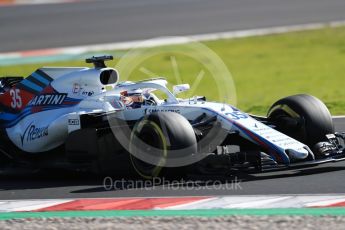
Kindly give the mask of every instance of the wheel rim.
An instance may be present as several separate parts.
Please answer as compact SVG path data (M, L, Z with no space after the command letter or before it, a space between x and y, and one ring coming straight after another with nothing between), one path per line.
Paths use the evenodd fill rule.
M159 176L167 157L167 144L162 129L155 122L151 121L144 120L134 127L131 137L130 152L130 156L132 164L136 172L142 177L146 179L151 179L155 177ZM136 157L136 154L141 154L137 152L138 148L132 148L132 146L136 144L137 140L139 140L144 144L145 148L140 150L146 153L156 153L157 160L156 164L151 164L144 161ZM156 151L160 149L162 151Z
M268 115L270 119L275 120L277 121L282 120L285 118L289 118L299 120L299 122L304 121L304 118L302 117L288 106L289 105L280 105L275 107L270 110ZM306 134L305 125L300 125L302 126L297 128L299 129L287 130L280 130L280 131L297 140L302 142L306 142L307 139Z

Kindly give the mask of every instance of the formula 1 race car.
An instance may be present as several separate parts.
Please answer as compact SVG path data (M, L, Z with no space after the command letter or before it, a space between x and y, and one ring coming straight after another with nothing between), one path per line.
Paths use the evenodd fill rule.
M228 104L213 102L207 102L205 97L197 96L186 99L177 98L176 94L189 90L189 84L174 85L172 93L167 87L167 81L162 78L149 79L136 82L119 82L119 75L116 69L106 67L105 61L112 60L112 56L91 57L85 61L94 64L94 68L78 68L74 67L62 68L40 68L26 78L18 77L4 77L0 79L0 123L1 127L0 160L1 167L64 168L79 170L89 170L102 173L111 172L118 174L135 174L148 178L170 174L183 175L191 172L202 174L226 174L233 170L260 171L311 166L323 163L345 160L344 144L345 134L335 133L331 116L326 106L318 99L309 95L297 95L284 98L273 104L266 117L250 115ZM156 95L165 95L160 98Z

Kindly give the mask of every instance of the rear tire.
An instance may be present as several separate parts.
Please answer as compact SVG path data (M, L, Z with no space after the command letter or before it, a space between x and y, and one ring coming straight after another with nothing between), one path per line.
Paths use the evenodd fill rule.
M273 104L268 113L268 117L273 123L277 125L277 129L282 132L307 145L312 149L316 144L323 141L327 141L326 134L334 133L334 127L331 115L325 104L317 98L313 96L304 94L290 96L280 100Z
M178 167L165 167L172 158L181 157L193 154L197 152L197 140L193 129L189 122L184 117L179 114L171 112L162 112L158 113L153 113L145 117L136 124L133 129L130 140L130 159L134 169L140 176L146 179L151 179L155 177L170 176L183 176L185 173L186 166Z

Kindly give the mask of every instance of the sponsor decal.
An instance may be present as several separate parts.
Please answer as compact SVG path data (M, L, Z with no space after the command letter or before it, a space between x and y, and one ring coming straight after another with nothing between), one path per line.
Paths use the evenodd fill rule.
M28 142L27 143L41 138L47 136L48 136L48 127L50 126L39 127L35 127L37 126L33 124L33 121L25 130L23 134L24 135L20 135L21 139L22 147L24 144L24 142Z
M63 93L57 93L55 94L45 94L37 96L29 102L29 105L34 106L55 105L59 105L62 104L64 100L67 96L67 94Z
M94 93L94 91L83 91L81 94L84 96L92 96Z
M145 114L148 114L156 112L172 112L179 113L180 115L180 110L178 109L145 109Z
M74 125L79 126L80 124L80 123L79 119L68 119L68 125Z
M76 83L74 84L73 85L72 93L76 95L89 96L90 96L94 95L94 91L90 90L92 91L82 90L84 89L80 84Z
M73 94L79 94L79 93L82 89L82 88L79 84L75 83L73 86L73 91L72 89Z

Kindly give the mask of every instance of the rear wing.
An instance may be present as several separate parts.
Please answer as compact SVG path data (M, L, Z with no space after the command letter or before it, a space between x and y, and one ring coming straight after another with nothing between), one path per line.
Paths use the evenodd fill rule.
M25 77L17 76L7 76L5 77L1 77L0 80L0 93L2 93L13 87L15 85L22 81L24 78Z

